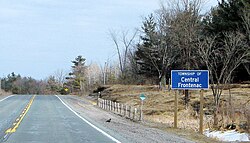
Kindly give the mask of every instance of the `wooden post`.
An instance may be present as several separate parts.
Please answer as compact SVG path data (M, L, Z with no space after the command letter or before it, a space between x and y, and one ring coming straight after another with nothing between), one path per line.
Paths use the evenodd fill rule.
M115 107L115 102L112 101L112 111L114 111Z
M105 99L103 102L103 109L105 109Z
M110 101L110 111L114 110L113 109L113 103L114 102Z
M107 100L107 110L110 110L110 102L111 101Z
M133 108L134 107L130 106L130 115L131 113L130 119L133 119Z
M103 102L103 109L106 109L105 103L105 99Z
M105 109L104 105L105 106L104 102L105 103L104 101L106 100L102 100L102 108Z
M123 104L121 104L120 107L120 114L122 115Z
M110 110L109 109L108 103L109 104L107 100L106 101L106 110Z
M136 120L137 108L134 108L134 113L133 120Z
M109 102L110 101L106 100L106 110L109 110Z
M109 110L112 111L112 101L109 101Z
M143 111L142 113L143 107L143 101L141 101L140 114L140 121L144 120L143 119L143 116L142 118L143 115Z
M99 101L100 103L99 96L97 96L97 97L97 104L98 108L100 104Z
M118 103L116 103L115 113L116 112L118 112Z
M107 110L107 101L106 99L104 105L105 103L105 110Z
M119 103L117 103L117 105L116 112L119 113Z
M114 112L116 112L116 108L117 106L116 102L114 102Z
M140 115L140 119L138 120L142 121L143 119L143 100L141 100Z
M175 102L174 107L175 105L174 110L174 128L177 128L177 118L178 108L178 104L177 91L175 91Z
M203 118L204 112L203 107L204 103L203 92L204 94L203 88L200 92L200 126L199 131L202 135L203 133Z
M117 113L119 114L120 105L121 104L117 103Z
M99 107L103 108L102 107L102 100L99 99Z
M108 107L109 103L107 99L106 102L106 110L109 110L109 105Z
M116 103L116 112L119 113L118 111L119 107L119 103Z
M102 107L104 110L104 100L102 100Z
M124 111L125 115L124 115L126 118L127 114L127 105L125 105L125 113Z
M129 106L129 117L131 120L131 108L133 107Z
M111 111L115 110L114 109L114 102L112 100L112 106Z

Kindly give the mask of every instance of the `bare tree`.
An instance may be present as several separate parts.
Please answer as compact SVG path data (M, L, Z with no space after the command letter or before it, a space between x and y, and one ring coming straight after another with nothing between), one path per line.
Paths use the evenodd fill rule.
M98 84L101 79L100 80L99 76L101 73L101 71L99 67L96 63L92 63L88 65L86 69L86 75L87 85L90 87L95 84Z
M246 31L245 30L246 34L246 35L248 35L247 40L248 38L248 44L250 47L250 6L246 4L245 5L245 9L243 11L243 18L242 16L243 22L245 24L243 24ZM243 62L243 64L249 75L250 75L250 63L245 62L244 64Z
M171 30L170 31L171 41L172 45L176 47L178 50L178 57L176 60L179 64L182 69L190 70L199 68L197 61L197 50L195 44L197 41L198 35L200 34L200 30L201 14L200 15L201 8L204 3L204 0L172 0L168 1L167 6L162 6L162 9L170 14L171 20L169 26ZM186 107L188 106L189 96L188 90L185 90L185 103Z
M170 42L170 26L169 28L170 20L170 14L164 10L162 9L156 13L156 22L154 22L153 15L149 16L149 18L144 22L144 26L143 29L145 34L146 34L144 39L146 39L145 44L141 46L143 52L141 53L145 56L142 56L144 60L144 64L148 64L146 58L151 64L153 68L157 71L158 75L159 88L165 90L166 88L166 74L168 69L174 62L176 58L176 48L171 45ZM148 46L148 41L152 41L151 42Z
M218 43L216 39L217 38L216 36L212 37L209 37L201 38L197 45L201 60L206 66L210 73L210 78L211 88L213 93L215 106L214 113L214 127L218 127L218 114L221 96L224 88L231 80L233 76L233 73L237 67L241 64L248 61L250 59L248 59L250 55L250 49L247 45L242 34L238 33L224 33L225 39L222 41Z
M107 60L106 62L105 60L104 66L100 65L101 75L101 80L104 86L105 85L107 84L107 73L109 62L109 60Z
M62 88L64 81L65 83L65 80L67 73L62 69L57 69L59 70L55 71L54 75L55 79L59 84Z
M113 41L115 45L117 52L119 60L119 64L122 77L123 76L126 70L126 65L128 61L128 56L129 52L132 47L134 43L133 43L137 35L138 31L136 30L129 39L128 37L129 31L124 32L123 30L121 38L118 38L118 34L113 31L110 31L110 34L111 38Z

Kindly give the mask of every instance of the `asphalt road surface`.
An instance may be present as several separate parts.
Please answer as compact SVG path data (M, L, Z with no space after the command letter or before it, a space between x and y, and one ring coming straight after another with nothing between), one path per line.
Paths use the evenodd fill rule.
M79 115L64 103L56 96L46 96L38 95L34 96L28 95L16 95L8 98L4 100L0 100L0 142L13 143L79 143L105 143L120 142L108 134L87 121Z
M0 100L0 142L5 134L5 130L11 127L13 122L15 121L15 120L20 114L25 107L25 106L29 101L31 97L32 96L10 96L6 98Z

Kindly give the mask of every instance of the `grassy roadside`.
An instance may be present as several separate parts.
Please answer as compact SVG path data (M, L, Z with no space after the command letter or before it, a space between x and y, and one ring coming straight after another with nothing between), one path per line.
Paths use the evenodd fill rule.
M169 127L161 123L156 123L148 122L146 123L145 124L145 125L152 128L156 128L167 132L170 133L177 135L180 137L185 138L191 140L195 142L202 143L224 143L220 141L219 141L215 139L206 137L205 135L199 134L199 133L189 129L184 129L186 130L180 129L181 128L176 129L172 127Z
M187 109L185 109L182 92L178 97L178 129L173 129L173 122L174 100L174 91L167 92L159 91L157 86L151 85L112 85L110 86L106 86L101 93L102 98L133 106L139 108L140 104L139 94L144 93L147 97L144 103L144 118L147 122L146 121L146 125L154 128L158 128L165 131L170 132L197 142L220 142L213 139L205 137L206 136L198 134L199 124L199 91L191 91L189 105ZM229 95L229 90L224 90L222 94L221 103L222 103L220 116L223 120L219 124L225 125L231 122L232 119L228 118L228 112L226 113L224 112L232 108L234 111L235 116L234 120L238 125L243 121L247 120L245 116L243 111L245 107L250 107L250 84L244 85L233 85L234 88L230 89L231 97L233 102L228 107ZM205 112L204 123L204 128L211 128L213 118L212 114L213 104L213 99L212 92L213 91L209 90L204 93L205 104L204 107ZM239 131L244 132L244 129Z
M11 95L13 93L2 91L4 90L0 90L0 96L4 96Z

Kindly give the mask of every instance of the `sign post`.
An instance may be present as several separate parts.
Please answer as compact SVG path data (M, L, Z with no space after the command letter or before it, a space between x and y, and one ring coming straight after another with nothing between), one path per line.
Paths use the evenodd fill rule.
M141 103L140 114L140 121L144 120L143 119L143 109L142 111L143 105L143 100L147 99L145 98L147 97L143 94L140 94Z
M171 73L171 87L172 89L181 90L201 90L200 95L200 126L199 131L202 135L203 131L203 113L204 115L203 107L204 101L203 94L203 90L208 90L209 88L209 74L208 70L172 70ZM178 107L177 92L175 92L175 104L174 123L174 127L177 128L177 113Z
M199 131L202 135L203 133L203 117L204 113L203 108L204 101L203 94L203 88L200 92L200 126Z
M178 107L178 101L177 94L178 94L176 90L175 93L175 103L174 116L174 128L177 128L177 121Z

